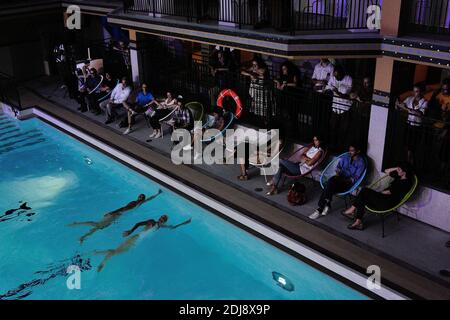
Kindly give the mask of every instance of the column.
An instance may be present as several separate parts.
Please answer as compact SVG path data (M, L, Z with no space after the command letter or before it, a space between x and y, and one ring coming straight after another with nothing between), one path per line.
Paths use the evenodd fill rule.
M140 56L138 53L137 32L133 30L129 30L129 37L130 41L129 45L130 51L130 58L131 68L132 82L135 84L139 84L143 80L141 74L142 76L142 65L140 60Z
M387 57L377 58L374 86L373 104L372 104L370 121L368 143L368 157L373 160L375 169L379 172L382 170L383 161L389 110L390 98L394 65L394 59Z
M398 36L400 31L402 11L402 3L406 4L406 0L391 0L387 1L383 1L382 6L381 32L382 35L389 36ZM404 13L409 14L410 13Z

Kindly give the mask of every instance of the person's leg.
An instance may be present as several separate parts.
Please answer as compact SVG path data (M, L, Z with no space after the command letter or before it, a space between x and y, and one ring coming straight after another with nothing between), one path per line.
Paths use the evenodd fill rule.
M363 188L354 203L356 209L355 216L355 222L348 226L350 229L354 229L363 230L363 220L365 213L365 207L367 206L374 209L381 210L386 210L393 206L390 196L375 191L367 188Z
M319 211L323 211L324 207L328 204L331 203L332 197L335 192L335 190L339 183L339 176L332 176L334 177L330 178L325 187L321 195L320 199L318 203Z

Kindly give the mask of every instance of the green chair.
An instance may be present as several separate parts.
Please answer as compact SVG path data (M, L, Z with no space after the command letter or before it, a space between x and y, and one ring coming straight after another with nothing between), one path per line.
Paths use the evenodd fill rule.
M204 108L202 104L198 102L190 102L185 105L190 111L193 117L193 121L201 121L203 124L204 118Z
M382 237L385 238L385 229L384 224L385 218L389 213L396 212L398 221L400 217L397 210L402 206L409 200L416 190L418 185L418 178L414 174L413 180L413 184L410 190L404 197L395 207L385 210L377 210L370 208L366 205L366 210L373 214L380 216L382 223ZM369 188L377 191L381 191L387 188L390 176L386 175L387 176L382 177L369 186Z

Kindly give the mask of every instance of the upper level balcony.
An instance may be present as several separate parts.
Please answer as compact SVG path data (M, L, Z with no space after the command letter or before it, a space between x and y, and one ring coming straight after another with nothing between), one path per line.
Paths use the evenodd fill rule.
M403 33L430 36L448 39L450 38L450 0L411 0L404 2L405 18L409 20L404 25Z
M265 33L274 33L292 35L325 30L333 32L366 31L379 32L368 23L369 17L373 12L374 5L381 7L382 0L124 0L124 12L145 15L155 18L163 18L203 24L215 24L243 29L255 29Z

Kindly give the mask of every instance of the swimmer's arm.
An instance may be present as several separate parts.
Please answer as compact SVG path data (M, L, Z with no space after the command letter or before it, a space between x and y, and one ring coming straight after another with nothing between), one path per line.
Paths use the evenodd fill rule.
M143 203L147 202L154 199L155 198L160 194L162 193L162 191L160 188L157 193L154 195L153 195L142 202Z
M133 233L135 230L142 226L144 226L149 222L145 221L142 221L144 222L140 222L136 224L135 224L133 228L129 230L123 232L123 237L126 237Z
M189 224L191 222L192 218L191 218L186 221L181 223L174 226L161 225L161 228L167 228L172 230L177 228L183 225Z

